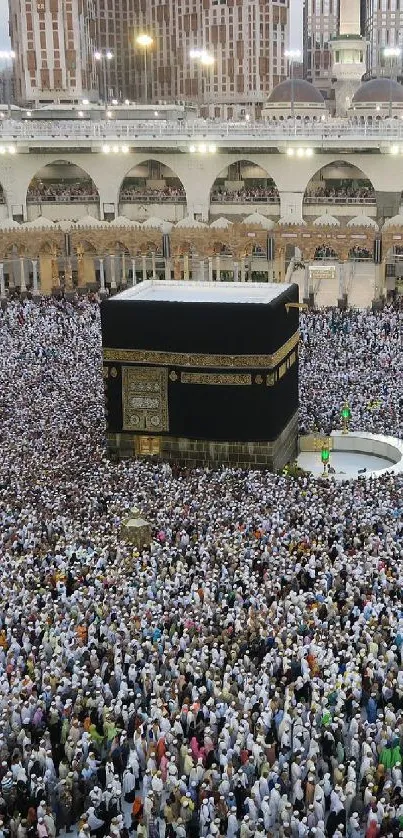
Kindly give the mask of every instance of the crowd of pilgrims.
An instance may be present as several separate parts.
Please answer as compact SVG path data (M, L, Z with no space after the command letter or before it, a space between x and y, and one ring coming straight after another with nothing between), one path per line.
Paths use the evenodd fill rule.
M42 301L9 304L0 317L0 838L53 838L71 831L80 838L126 838L130 836L327 838L397 836L403 833L402 749L403 745L402 478L392 476L341 483L224 468L190 470L151 461L110 461L106 456L99 308L97 301ZM301 320L301 429L338 427L341 402L350 401L353 427L402 435L402 312L388 307L380 314L329 311L304 314ZM151 546L137 553L121 535L121 521L134 504L153 525Z

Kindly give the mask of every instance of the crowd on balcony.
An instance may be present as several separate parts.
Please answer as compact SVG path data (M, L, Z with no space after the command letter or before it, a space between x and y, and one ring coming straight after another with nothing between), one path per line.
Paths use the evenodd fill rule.
M120 202L148 202L152 203L167 202L182 202L186 201L186 194L185 189L181 186L166 186L161 189L132 184L128 186L123 185L120 194Z
M265 187L247 187L236 190L232 190L221 187L214 187L211 194L211 202L236 203L257 203L276 202L279 198L279 194L277 189L274 185Z
M349 254L349 258L356 261L363 260L372 260L373 256L367 249L356 245L351 250Z
M336 252L331 247L324 245L317 247L315 253L314 258L315 260L336 259L338 258Z
M319 187L309 188L306 191L304 200L308 200L312 203L316 201L321 202L347 202L345 203L375 202L375 193L372 186L356 186L353 181L349 186L342 185L333 187L324 185Z
M44 202L94 202L98 200L99 196L95 186L90 180L84 180L76 181L66 180L58 182L45 182L40 180L36 180L30 183L27 193L27 201L31 203Z

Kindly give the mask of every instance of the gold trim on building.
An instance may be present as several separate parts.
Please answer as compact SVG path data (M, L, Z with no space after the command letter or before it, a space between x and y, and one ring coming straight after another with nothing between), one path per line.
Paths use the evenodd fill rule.
M134 442L135 452L140 456L160 456L161 452L161 438L157 437L145 436L135 436Z
M123 431L169 431L168 401L168 370L163 367L145 367L141 368L124 366L122 370L122 396L123 418Z
M239 373L231 374L207 373L189 372L191 373L182 372L181 375L180 380L182 384L220 385L224 385L243 386L252 384L252 378L251 374L245 374Z
M103 353L104 362L110 362L167 366L209 368L231 368L235 369L239 368L254 369L264 368L268 369L276 367L299 343L299 331L296 331L288 341L271 355L231 355L169 352L153 350L104 348Z

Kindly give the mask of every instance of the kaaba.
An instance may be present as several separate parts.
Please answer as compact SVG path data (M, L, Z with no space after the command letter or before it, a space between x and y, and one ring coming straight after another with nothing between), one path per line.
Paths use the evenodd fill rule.
M151 280L130 288L101 303L101 312L108 451L118 456L151 456L189 465L220 465L277 470L296 455L297 441L299 309L297 284L185 282Z

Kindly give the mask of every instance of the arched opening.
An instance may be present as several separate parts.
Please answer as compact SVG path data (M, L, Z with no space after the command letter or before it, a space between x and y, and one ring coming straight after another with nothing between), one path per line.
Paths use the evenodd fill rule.
M248 205L253 204L261 206L266 204L277 205L279 201L279 193L275 183L266 170L246 159L231 164L222 170L214 182L210 195L210 201L213 207L218 204L244 204Z
M180 179L170 167L158 161L150 159L132 168L123 180L120 190L119 205L134 203L148 204L171 203L186 204L186 192Z
M5 204L5 196L3 188L0 182L0 204Z
M27 190L27 204L34 204L76 204L80 203L95 204L99 202L99 196L97 188L88 173L73 163L63 160L58 160L48 164L38 171L32 179Z
M314 258L315 261L325 261L332 260L330 261L338 260L338 256L332 247L327 244L322 244L317 247L315 251Z
M358 205L376 205L376 197L374 187L362 170L352 164L341 161L337 161L326 165L316 172L308 183L304 196L304 204Z

